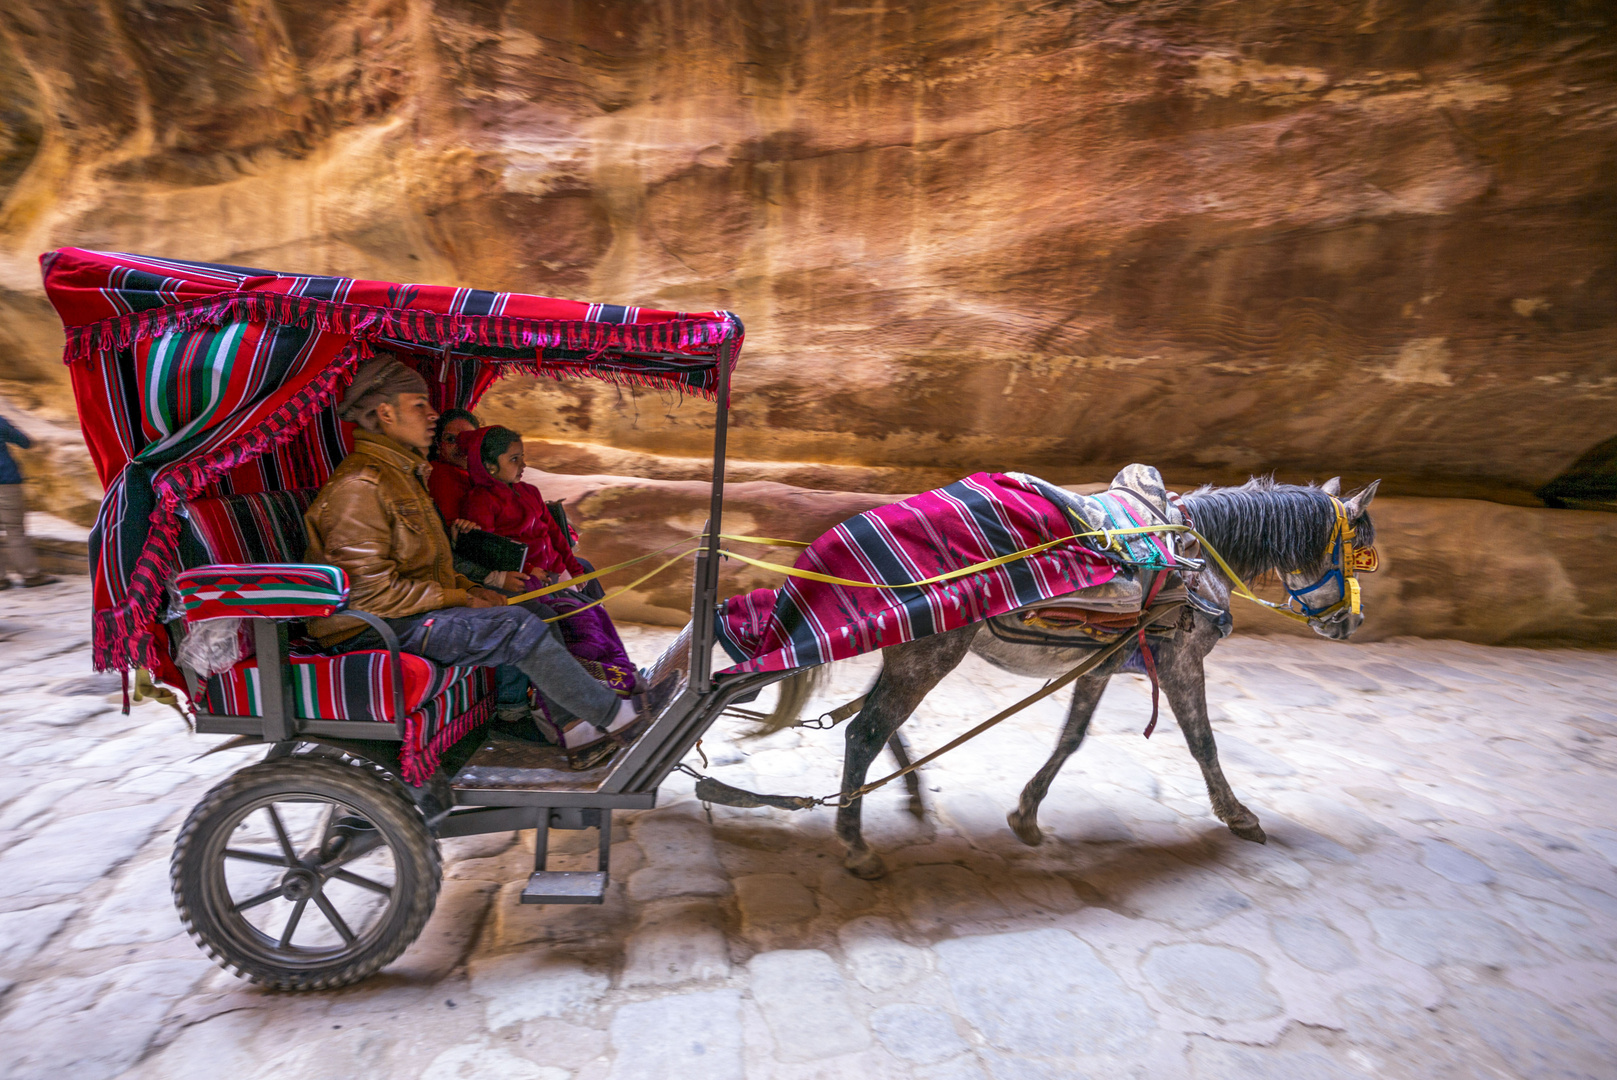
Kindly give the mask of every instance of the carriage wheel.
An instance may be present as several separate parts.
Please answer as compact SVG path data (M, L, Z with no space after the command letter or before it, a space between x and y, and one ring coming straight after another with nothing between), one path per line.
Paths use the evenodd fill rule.
M438 849L418 811L385 781L364 766L304 757L287 757L246 767L211 790L189 815L179 835L171 862L171 883L182 921L197 944L228 969L261 985L288 990L330 989L363 980L397 958L421 933L433 909L442 874Z

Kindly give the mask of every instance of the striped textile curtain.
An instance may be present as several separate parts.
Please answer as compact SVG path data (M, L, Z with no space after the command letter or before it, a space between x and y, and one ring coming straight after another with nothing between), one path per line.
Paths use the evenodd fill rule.
M109 483L89 544L95 593L94 662L99 670L159 666L168 650L153 648L167 602L166 585L174 567L183 503L215 485L231 490L268 490L289 479L298 487L319 485L351 443L329 410L351 378L353 367L371 351L365 343L307 326L232 321L221 326L175 331L98 354L73 368L78 391L97 389L109 399L99 414L106 429L86 432L87 440L116 444L117 459L126 462ZM310 424L324 412L324 424Z

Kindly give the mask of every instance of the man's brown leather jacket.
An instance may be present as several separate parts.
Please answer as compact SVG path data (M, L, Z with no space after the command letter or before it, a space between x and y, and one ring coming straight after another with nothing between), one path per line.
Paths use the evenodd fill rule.
M419 453L383 435L360 429L355 432L355 448L330 475L304 516L309 541L305 561L339 566L349 575L350 607L386 618L395 618L447 607L466 606L475 583L454 571L452 549L440 518L421 477L427 463ZM366 625L358 619L340 614L308 621L309 632L328 648L358 634Z

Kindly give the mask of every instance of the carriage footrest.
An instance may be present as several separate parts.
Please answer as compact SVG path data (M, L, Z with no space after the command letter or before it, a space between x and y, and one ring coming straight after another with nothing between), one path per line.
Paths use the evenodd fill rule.
M609 876L605 871L540 871L532 874L519 899L524 904L603 904Z

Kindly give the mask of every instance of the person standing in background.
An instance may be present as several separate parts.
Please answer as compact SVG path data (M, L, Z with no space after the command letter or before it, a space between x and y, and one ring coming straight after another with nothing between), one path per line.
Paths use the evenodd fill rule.
M25 530L25 505L22 474L9 451L9 443L27 449L31 444L29 437L0 415L0 529L4 534L4 543L0 550L0 590L11 588L10 572L18 572L25 587L49 584L58 580L41 570Z

